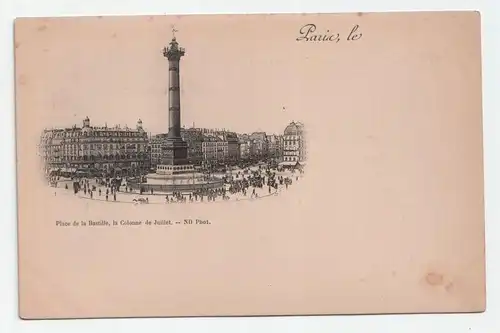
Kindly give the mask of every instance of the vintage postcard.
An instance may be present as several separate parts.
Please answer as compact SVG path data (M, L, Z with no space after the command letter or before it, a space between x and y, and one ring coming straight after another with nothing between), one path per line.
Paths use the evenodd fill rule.
M479 312L485 310L485 279L480 15L476 12L418 12L412 13L384 13L18 18L15 22L15 49L20 317L27 319L133 317Z

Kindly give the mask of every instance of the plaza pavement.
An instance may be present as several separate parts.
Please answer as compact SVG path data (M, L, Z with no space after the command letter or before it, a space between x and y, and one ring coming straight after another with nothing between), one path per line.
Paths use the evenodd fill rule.
M96 191L93 192L93 198L90 198L90 194L84 194L83 190L74 195L71 181L61 181L55 189L59 195L74 196L80 199L97 201L111 203L120 203L135 204L133 200L140 198L148 199L148 204L166 204L166 194L162 193L156 193L152 194L148 193L140 194L136 192L125 192L121 191L117 193L115 202L112 194L108 194L108 200L106 200L106 186L97 186L94 180L90 182L90 186L96 185ZM239 192L234 194L227 192L226 195L229 195L229 200L223 200L222 197L217 197L215 201L207 201L206 195L203 202L199 200L191 202L188 199L184 204L198 204L219 202L250 201L263 199L278 195L282 191L286 191L286 185L279 185L277 190L272 188L270 194L267 186L263 186L263 189L257 188L256 189L257 198L251 198L253 187L248 188L246 196ZM297 181L295 177L299 176L299 182L303 175L287 173L276 173L277 176L281 175L286 176L292 176L293 184L289 186L296 186ZM67 182L68 186L68 189L63 188ZM182 204L175 202L171 202L168 204ZM101 194L99 197L99 187L101 190ZM169 200L172 197L170 193Z

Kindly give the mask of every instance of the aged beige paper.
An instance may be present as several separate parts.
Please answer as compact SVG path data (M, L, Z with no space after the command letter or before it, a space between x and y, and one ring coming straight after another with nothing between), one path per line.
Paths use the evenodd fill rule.
M476 312L485 310L485 284L480 15L476 12L425 12L417 13L389 13L32 18L20 18L15 21L15 61L19 222L19 280L20 316L25 319L176 316L287 315L387 313Z

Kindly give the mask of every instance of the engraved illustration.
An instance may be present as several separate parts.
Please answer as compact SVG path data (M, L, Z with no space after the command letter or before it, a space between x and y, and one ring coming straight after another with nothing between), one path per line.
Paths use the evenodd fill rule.
M77 198L105 202L140 204L190 203L250 200L262 199L277 195L300 182L303 175L307 157L306 131L303 123L293 120L283 124L283 130L277 134L258 130L248 133L237 133L228 129L218 129L199 127L183 127L181 120L182 109L180 82L182 75L181 66L182 58L188 54L177 40L175 27L172 27L172 37L168 46L163 48L163 55L168 61L168 131L154 134L147 131L139 115L135 128L120 125L94 124L90 118L82 114L82 125L57 126L43 130L40 140L39 151L42 160L43 172L49 186L54 187L54 195L72 195Z

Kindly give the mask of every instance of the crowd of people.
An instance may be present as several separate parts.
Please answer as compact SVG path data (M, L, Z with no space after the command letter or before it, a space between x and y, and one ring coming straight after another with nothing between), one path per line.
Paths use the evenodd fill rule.
M170 195L167 194L165 197L165 203L175 203L196 202L204 202L204 201L208 202L215 201L219 198L223 200L229 200L230 198L226 194L226 188L218 188L216 189L199 189L194 191L190 193L185 194L181 192L174 192Z
M259 196L255 189L262 189L266 186L269 194L278 190L278 185L284 185L287 190L289 185L291 185L293 181L291 176L284 177L283 175L277 175L277 169L267 167L260 167L256 170L245 169L243 172L239 172L234 176L227 180L229 187L229 192L232 194L241 193L246 197L249 189L253 189L250 196L252 198L256 198ZM298 182L299 177L297 174L295 177ZM295 172L295 169L292 169L292 176ZM301 169L297 171L301 174L303 172Z
M92 199L96 196L105 198L106 201L112 200L117 202L117 193L119 190L120 186L115 179L109 179L105 180L97 178L93 179L83 178L78 179L73 179L73 190L75 195L79 193L79 192L83 192L83 196L87 196ZM69 189L67 181L64 189Z
M99 177L93 178L78 178L62 180L58 177L52 177L48 180L51 186L58 187L58 183L63 183L66 190L72 185L74 193L90 199L96 199L104 201L117 201L117 195L122 196L118 193L131 194L138 193L140 198L132 200L135 203L149 203L148 194L155 195L164 195L165 203L207 202L234 200L255 199L262 196L271 195L277 192L280 186L286 189L295 181L299 181L299 175L303 173L303 169L293 169L283 175L282 170L265 166L260 166L256 168L244 168L235 173L228 174L223 176L224 186L220 188L205 188L199 189L186 193L176 191L169 193L155 193L151 188L149 192L141 188L135 190L128 184L126 179L118 178L103 178Z

